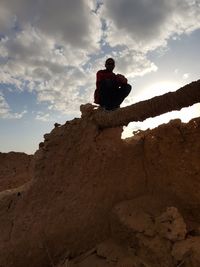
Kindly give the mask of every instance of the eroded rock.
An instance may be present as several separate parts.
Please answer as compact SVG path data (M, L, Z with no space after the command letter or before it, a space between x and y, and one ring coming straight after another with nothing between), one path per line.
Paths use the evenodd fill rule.
M172 254L175 259L179 262L181 262L185 264L182 266L190 267L199 267L200 265L200 237L190 237L185 240L181 241L175 243L172 250Z
M33 155L28 155L24 153L11 152L9 153L0 153L0 192L9 189L15 188L22 185L27 182L30 181L33 175L32 171L32 163Z
M29 186L18 196L14 189L0 196L1 209L0 234L3 238L0 241L0 262L3 267L49 267L52 259L54 266L60 259L65 251L69 251L72 259L107 239L112 238L119 245L139 255L147 265L176 267L177 257L172 257L172 245L179 240L185 238L185 226L181 216L185 219L186 223L200 220L199 210L200 206L200 178L200 159L199 155L200 145L200 119L196 119L187 124L183 124L178 121L144 132L142 138L126 141L121 140L121 127L103 130L86 115L81 119L76 119L54 128L50 134L45 135L44 143L35 154L33 158L33 179ZM173 208L172 214L167 211L167 215L161 215L168 207L176 207L178 211ZM132 200L134 205L123 204L128 200ZM197 256L193 256L192 260L198 262ZM91 254L92 260L99 255ZM158 228L155 223L156 218L163 218L157 220ZM168 217L172 218L169 225ZM114 207L120 207L119 211ZM171 229L168 235L167 229ZM110 217L114 216L110 222Z
M184 240L187 232L186 227L186 225L183 218L180 213L179 213L177 208L173 207L168 207L166 211L167 212L162 213L161 216L157 217L156 220L156 229L160 236L162 236L162 237L172 241L175 242L175 241Z

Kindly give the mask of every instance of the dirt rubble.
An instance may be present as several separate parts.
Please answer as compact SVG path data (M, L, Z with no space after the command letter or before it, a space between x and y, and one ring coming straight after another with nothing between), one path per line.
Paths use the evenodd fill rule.
M106 266L129 267L181 267L199 267L200 228L200 159L199 155L200 147L200 118L196 118L185 124L179 120L175 120L151 130L140 132L135 136L126 140L121 140L122 127L101 129L91 120L90 116L85 115L81 118L66 122L64 125L55 127L49 134L44 135L44 141L34 155L32 161L31 179L22 181L26 183L11 190L5 185L0 194L0 267L44 267L55 266L102 267Z

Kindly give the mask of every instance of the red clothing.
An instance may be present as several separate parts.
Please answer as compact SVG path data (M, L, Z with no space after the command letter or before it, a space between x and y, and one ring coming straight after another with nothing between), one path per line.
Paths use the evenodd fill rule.
M116 75L115 73L111 72L110 72L105 69L106 70L99 70L96 75L96 89L94 95L94 103L99 104L99 98L100 82L103 80L111 80L113 81L119 86L123 84L127 84L127 80L123 75L119 74Z

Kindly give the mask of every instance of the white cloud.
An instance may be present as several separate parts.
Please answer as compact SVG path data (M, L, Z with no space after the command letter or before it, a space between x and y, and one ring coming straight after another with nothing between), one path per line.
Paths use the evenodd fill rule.
M179 35L183 33L188 33L200 27L200 10L199 1L181 0L167 1L169 0L134 0L136 1L128 0L110 0L108 1L104 1L104 5L102 11L102 17L106 20L108 25L107 40L113 45L126 45L130 48L145 52L167 44L167 40L174 35Z
M147 73L158 70L157 69L157 67L154 63L147 59L146 55L143 53L132 50L127 49L120 53L116 58L117 70L121 73L127 73L127 78L132 77L138 76L142 76Z
M174 72L176 75L180 72L179 69L175 69Z
M98 0L97 5L95 0L60 0L56 1L52 0L35 1L31 0L1 0L0 23L0 30L5 38L0 39L0 82L6 84L13 84L17 90L27 90L36 92L38 102L49 102L49 109L55 109L66 113L77 112L81 103L92 101L95 87L95 74L98 69L104 68L104 61L107 56L113 56L116 60L116 72L122 73L131 78L157 70L157 67L148 57L146 52L167 44L167 40L172 36L190 32L200 26L200 10L199 1L179 0L170 1L166 0ZM99 42L102 37L104 41L104 52L100 51L101 47ZM107 25L102 30L101 19L105 21ZM106 41L110 47L106 50ZM110 54L111 48L115 49ZM95 7L98 12L94 13ZM83 67L87 65L87 70Z
M190 74L189 73L185 73L184 75L183 73L183 79L185 80L189 78Z
M20 113L16 113L12 112L9 106L2 93L0 93L0 118L5 119L21 119L26 112L27 114L27 111L23 111Z
M83 66L87 61L92 53L96 53L99 48L99 43L101 36L101 22L98 16L91 11L94 6L93 1L84 0L76 1L69 1L59 0L55 2L54 0L36 2L32 0L27 1L21 0L12 1L10 0L2 0L1 5L2 9L9 14L13 22L9 27L6 26L7 20L5 19L0 20L0 28L5 37L0 40L0 82L6 84L11 84L15 86L17 90L23 90L36 91L39 102L46 101L50 102L50 107L65 112L79 109L80 102L88 102L87 96L91 95L92 85L91 80L87 81L91 74L83 70ZM82 91L87 89L86 93L82 95Z
M0 113L1 117L2 117L9 113L10 110L9 107L2 94L0 94Z
M79 48L81 49L86 48L89 50L97 48L97 42L100 35L100 21L91 11L91 1L81 0L77 1L53 0L36 1L32 0L1 0L1 7L4 11L4 13L10 14L10 17L16 18L16 26L23 29L25 25L30 24L34 27L41 30L46 35L58 41L58 43L63 42L73 48ZM7 20L0 21L2 25L0 29L4 29L5 35L6 33L7 27L5 27Z
M23 32L19 32L14 39L7 38L7 39L3 41L0 48L4 51L4 58L6 59L0 71L0 82L9 84L13 84L20 90L35 90L37 93L38 101L49 101L51 104L51 108L66 112L70 109L76 110L79 109L80 101L86 102L87 93L84 97L79 97L79 88L84 87L90 90L91 82L89 78L91 74L83 71L82 65L89 59L82 49L75 51L66 46L57 46L55 40L46 37L39 31L28 25Z
M109 31L108 34L108 39L110 43L115 44L125 44L133 47L139 49L139 48L144 50L147 45L154 45L156 38L160 32L160 25L164 25L163 24L167 16L170 11L168 5L163 1L152 1L138 0L134 1L128 0L112 0L110 1L105 1L102 15L107 18Z
M87 80L90 74L86 75L82 70L74 67L68 70L60 75L56 75L49 80L40 84L37 89L38 97L38 101L41 102L46 101L50 102L49 108L58 110L68 114L71 110L75 112L79 109L80 102L85 103L87 98L90 87L89 83L86 85ZM87 88L87 92L85 92L82 96L80 92Z
M49 113L39 112L38 113L35 118L37 120L39 120L45 122L52 121L52 120Z

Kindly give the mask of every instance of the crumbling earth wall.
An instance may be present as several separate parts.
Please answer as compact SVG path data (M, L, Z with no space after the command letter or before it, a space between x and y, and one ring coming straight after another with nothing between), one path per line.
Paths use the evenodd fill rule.
M52 266L67 252L73 257L101 242L110 236L110 212L116 204L125 200L129 200L147 196L158 199L157 206L149 204L149 209L160 215L162 210L172 206L177 207L181 213L190 232L198 227L200 220L199 210L200 206L200 159L199 155L200 147L200 119L195 119L187 124L182 124L178 119L166 125L163 125L151 131L141 132L136 136L127 140L121 140L122 128L112 128L102 130L86 116L81 119L75 119L59 127L54 128L50 134L46 134L44 143L40 144L39 150L35 153L33 161L33 179L24 186L10 191L5 191L0 194L0 228L1 234L0 247L0 267L19 267L28 266L32 267L47 266ZM143 204L139 200L138 207Z
M0 153L0 192L9 189L15 188L31 180L31 173L32 175L31 165L33 156L32 155L28 155L24 153L14 152L11 152L7 153Z

